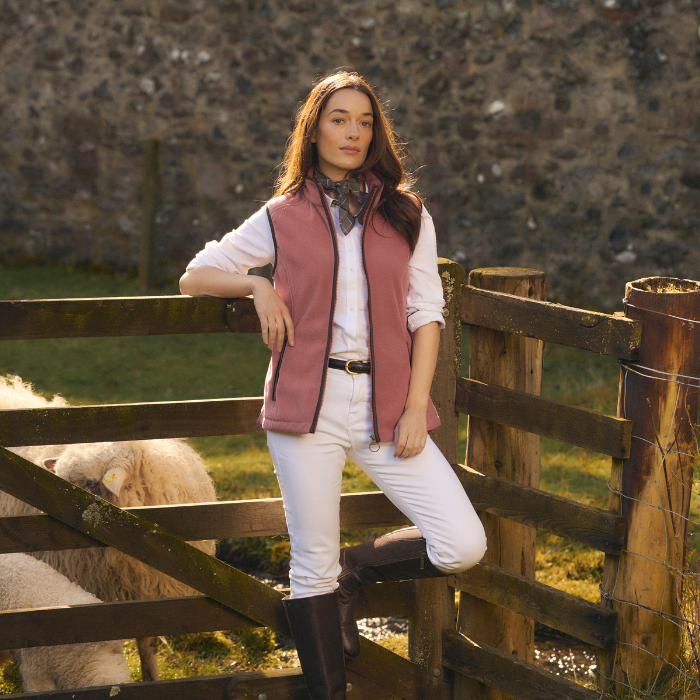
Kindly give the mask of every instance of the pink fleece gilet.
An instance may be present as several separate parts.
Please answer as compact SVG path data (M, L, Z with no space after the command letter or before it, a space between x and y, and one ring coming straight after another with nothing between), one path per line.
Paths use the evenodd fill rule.
M335 229L322 187L308 176L303 187L298 193L284 195L270 201L267 207L276 251L274 276L275 288L287 305L295 327L295 345L291 346L285 341L281 352L273 351L265 382L264 405L258 423L265 429L293 433L311 433L315 431L322 403L331 344L339 260ZM411 372L411 335L407 327L408 264L410 255L408 244L376 210L381 192L381 182L369 172L367 179L369 194L360 216L363 226L361 243L363 264L368 290L368 310L371 371L371 404L375 439L379 442L393 440L395 427L404 410ZM441 424L433 404L430 400L427 411L428 430L433 430Z

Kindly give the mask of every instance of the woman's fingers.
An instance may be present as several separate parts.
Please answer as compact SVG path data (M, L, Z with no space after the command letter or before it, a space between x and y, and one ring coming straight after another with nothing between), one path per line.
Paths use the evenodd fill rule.
M394 457L403 459L420 454L423 450L427 441L427 433L420 430L412 429L411 427L402 425L400 421L395 430L395 440L394 438L395 448Z
M259 318L261 326L262 339L265 344L268 345L269 325L267 319L263 314L259 314Z
M398 439L395 443L395 448L394 457L399 458L405 458L413 455L412 454L415 439L410 430L400 427L398 428Z
M253 294L255 306L260 320L263 341L270 349L277 348L279 353L282 349L285 333L288 337L290 344L294 345L294 330L292 320L286 305L275 289L266 281L260 283Z
M292 320L286 308L284 310L283 317L289 344L293 346L294 344L294 328Z
M281 352L285 335L288 335L288 342L294 346L294 328L291 318L285 308L284 312L280 311L269 315L261 312L259 314L263 342L271 349L276 347L278 352Z

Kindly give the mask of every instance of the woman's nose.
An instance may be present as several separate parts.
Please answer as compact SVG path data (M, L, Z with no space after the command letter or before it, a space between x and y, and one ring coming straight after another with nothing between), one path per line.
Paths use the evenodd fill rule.
M354 122L350 122L346 134L346 138L355 138L353 139L359 138L359 131L356 124Z

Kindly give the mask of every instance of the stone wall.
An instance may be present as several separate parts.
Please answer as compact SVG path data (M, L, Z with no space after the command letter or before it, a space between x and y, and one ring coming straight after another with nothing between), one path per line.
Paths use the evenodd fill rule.
M144 141L155 136L161 140L162 182L157 241L159 277L176 276L203 243L232 229L268 198L297 105L317 77L345 65L361 71L389 103L397 132L408 142L421 169L420 188L436 221L440 254L459 260L466 268L494 265L530 266L547 271L550 299L609 308L618 304L627 280L658 274L700 279L700 259L695 237L700 217L700 133L698 4L684 0L485 0L287 0L283 2L228 0L0 0L0 260L6 263L33 261L132 269L138 262Z

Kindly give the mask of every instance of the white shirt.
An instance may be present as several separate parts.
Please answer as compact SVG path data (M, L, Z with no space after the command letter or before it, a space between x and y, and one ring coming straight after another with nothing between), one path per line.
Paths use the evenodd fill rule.
M361 226L358 221L346 237L340 226L338 205L332 206L333 199L325 195L332 214L338 244L339 262L336 305L333 322L331 358L369 360L367 297L367 285L362 266L361 247ZM267 214L264 206L236 229L226 234L219 242L210 241L187 266L187 270L206 265L232 273L246 274L250 268L263 266L275 262L275 248ZM409 260L409 286L407 300L408 327L411 332L432 321L437 321L442 329L445 325L443 314L444 303L442 286L437 267L436 235L432 219L427 210L422 208L420 236L415 249Z

